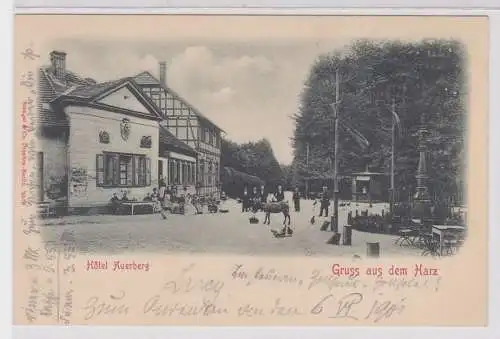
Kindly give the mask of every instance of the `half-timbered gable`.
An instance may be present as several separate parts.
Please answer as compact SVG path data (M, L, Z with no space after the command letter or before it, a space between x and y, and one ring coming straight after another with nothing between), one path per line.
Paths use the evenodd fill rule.
M163 120L161 124L173 135L180 140L197 151L197 184L202 193L218 193L219 183L220 151L221 143L221 129L186 100L182 97L166 84L165 64L160 63L160 81L149 72L143 72L137 75L134 79L141 87L144 92L157 104L163 115Z

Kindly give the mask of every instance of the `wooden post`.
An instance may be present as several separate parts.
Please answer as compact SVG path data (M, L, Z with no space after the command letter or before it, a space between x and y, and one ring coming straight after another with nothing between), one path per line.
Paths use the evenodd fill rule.
M338 111L338 107L340 94L340 90L339 71L337 67L336 74L336 89L335 96L334 119L334 135L335 139L334 146L334 209L331 222L332 227L332 231L338 232L338 200L339 196L338 177L338 169L339 165L338 156L339 141L338 124L339 120Z
M391 172L390 193L390 212L391 216L393 215L394 203L394 182L395 160L395 119L394 115L395 111L395 101L393 98L392 103L392 113L391 115L392 119L391 140Z

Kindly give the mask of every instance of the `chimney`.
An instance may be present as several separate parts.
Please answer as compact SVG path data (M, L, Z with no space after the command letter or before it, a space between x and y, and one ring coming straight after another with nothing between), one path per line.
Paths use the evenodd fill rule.
M159 79L161 84L166 86L167 85L166 80L166 70L167 66L165 61L161 61L160 63L159 61L159 69L160 79Z
M54 76L60 81L64 83L66 82L66 76L65 78L66 70L66 54L65 52L57 51L52 51L50 54L50 59Z

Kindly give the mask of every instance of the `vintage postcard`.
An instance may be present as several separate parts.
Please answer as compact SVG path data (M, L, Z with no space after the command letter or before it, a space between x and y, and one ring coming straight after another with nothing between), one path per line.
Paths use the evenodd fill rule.
M15 324L104 325L165 325L486 326L488 309L487 158L489 33L487 16L419 16L69 15L17 15L15 21L15 141L14 306Z

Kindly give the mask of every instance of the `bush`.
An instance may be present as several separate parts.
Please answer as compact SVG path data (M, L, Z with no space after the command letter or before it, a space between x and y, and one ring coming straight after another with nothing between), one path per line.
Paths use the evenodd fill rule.
M383 217L380 215L365 215L357 216L352 218L352 224L353 228L359 231L377 233L387 233L389 224L388 219L388 213Z

